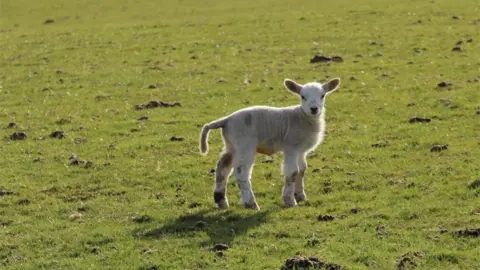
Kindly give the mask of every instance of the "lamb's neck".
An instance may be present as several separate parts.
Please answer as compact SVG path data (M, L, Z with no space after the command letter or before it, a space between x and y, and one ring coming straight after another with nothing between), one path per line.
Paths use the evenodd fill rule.
M302 108L299 105L296 109L296 111L299 115L301 119L305 121L313 131L317 132L321 132L323 133L325 126L325 113L326 109L324 107L322 110L320 114L318 115L313 115L305 113Z

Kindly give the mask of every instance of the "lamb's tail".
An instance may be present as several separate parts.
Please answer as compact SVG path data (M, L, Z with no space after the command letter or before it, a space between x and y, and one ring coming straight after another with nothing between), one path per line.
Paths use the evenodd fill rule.
M207 143L209 131L212 129L215 129L223 127L227 121L228 117L225 117L220 119L216 120L204 125L201 132L200 137L200 152L204 155L206 155L208 151L208 145Z

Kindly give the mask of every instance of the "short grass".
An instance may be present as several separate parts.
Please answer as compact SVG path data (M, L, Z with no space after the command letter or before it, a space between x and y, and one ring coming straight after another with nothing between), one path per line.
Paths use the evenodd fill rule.
M77 1L55 0L38 1L2 0L0 6L0 233L0 265L5 269L279 269L287 259L295 255L314 256L350 269L395 269L402 254L421 251L425 255L414 259L418 269L479 269L480 247L478 238L454 236L455 230L480 227L480 189L467 187L480 176L480 5L477 0L393 1L368 0L307 1L267 0L221 1L205 0ZM310 156L306 182L308 202L289 209L282 207L280 165L283 157L277 154L271 164L259 155L253 173L253 186L262 211L242 210L235 181L231 179L228 187L231 206L227 211L213 209L213 177L210 173L222 147L218 129L210 135L210 154L204 158L198 154L198 135L203 124L246 106L260 104L276 106L292 105L299 101L281 85L285 77L302 83L340 76L342 87L328 98L326 141ZM181 103L181 107L134 110L134 106L153 100ZM314 54L343 57L344 62L308 63ZM208 248L220 242L230 247L221 258ZM73 153L90 164L71 165L69 159ZM11 133L25 131L27 140L9 140ZM48 137L54 130L63 130L67 136L61 140ZM448 144L447 151L429 152L434 144ZM429 123L408 123L415 116L431 118ZM318 214L336 216L332 222L317 221ZM452 83L447 88L436 87L441 81ZM451 50L461 39L460 52ZM171 136L183 137L184 141L170 141ZM145 115L149 120L136 120Z

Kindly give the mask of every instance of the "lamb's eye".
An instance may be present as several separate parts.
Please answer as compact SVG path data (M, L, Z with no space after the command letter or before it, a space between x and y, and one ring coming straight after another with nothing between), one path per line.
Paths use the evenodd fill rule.
M305 96L301 95L303 96L301 96L302 100L306 100Z
M326 95L322 95L321 98L323 99L325 96Z

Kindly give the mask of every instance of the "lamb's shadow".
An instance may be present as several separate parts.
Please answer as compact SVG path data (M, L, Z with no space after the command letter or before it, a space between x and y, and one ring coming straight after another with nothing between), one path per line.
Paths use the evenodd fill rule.
M224 211L218 210L202 210L197 212L181 216L174 220L165 223L156 228L146 230L139 228L132 233L136 237L146 239L152 239L161 238L169 235L173 235L183 237L191 237L200 232L206 232L210 238L210 242L214 244L218 243L222 243L230 245L236 236L245 235L249 230L267 222L267 215L273 211L256 211L237 213L231 210Z

